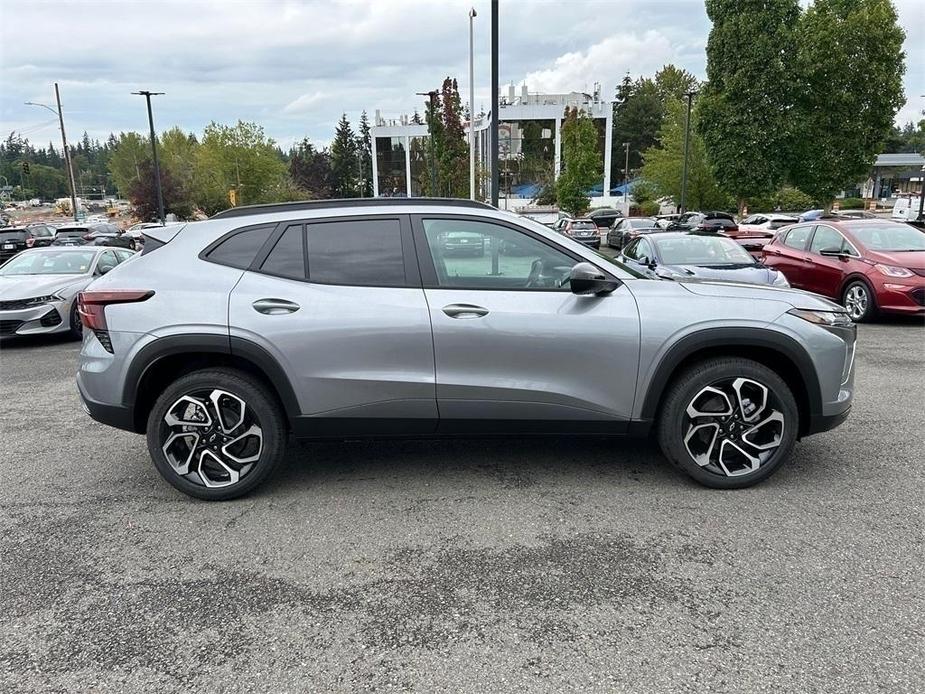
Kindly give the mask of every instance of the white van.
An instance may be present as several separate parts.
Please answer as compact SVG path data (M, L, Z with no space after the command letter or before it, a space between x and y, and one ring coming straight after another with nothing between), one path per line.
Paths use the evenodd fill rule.
M897 198L892 211L891 217L893 220L909 222L916 221L919 215L919 196L915 195L910 195Z

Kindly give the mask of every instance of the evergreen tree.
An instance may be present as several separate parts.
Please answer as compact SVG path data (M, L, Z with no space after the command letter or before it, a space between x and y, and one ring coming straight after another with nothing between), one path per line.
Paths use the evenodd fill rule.
M337 126L330 153L333 182L333 196L339 198L348 198L357 196L358 170L357 148L356 137L344 112Z
M316 150L307 137L289 152L289 174L293 184L311 199L324 199L332 197L333 178L330 159L327 152Z
M373 174L371 144L371 129L365 109L361 114L356 145L357 149L359 176L358 194L362 197L372 197L373 191L373 183L372 178Z
M706 0L707 13L713 24L707 46L707 83L700 98L700 129L718 184L738 200L741 213L748 199L765 196L780 187L787 173L792 117L791 108L794 80L793 58L797 44L792 33L800 14L798 0Z

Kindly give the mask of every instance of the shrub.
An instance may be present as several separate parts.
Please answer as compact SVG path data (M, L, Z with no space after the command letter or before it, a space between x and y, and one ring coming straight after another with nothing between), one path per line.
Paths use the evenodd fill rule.
M640 214L643 216L651 217L659 214L661 207L658 201L654 200L648 200L643 202L639 206Z
M842 200L836 200L839 204L840 209L844 210L863 209L864 207L864 199L853 197L849 197Z

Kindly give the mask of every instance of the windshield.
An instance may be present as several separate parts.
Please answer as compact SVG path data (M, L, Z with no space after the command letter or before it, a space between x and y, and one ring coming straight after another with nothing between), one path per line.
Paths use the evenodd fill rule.
M24 230L0 230L0 241L5 240L12 240L23 239L25 235Z
M742 264L753 265L757 262L752 257L743 247L733 240L717 236L704 236L693 235L680 237L651 239L656 244L662 263L669 265L702 265L706 266L719 265Z
M596 229L596 226L593 221L587 220L576 220L571 223L571 228L578 230Z
M885 223L881 224L867 224L848 227L856 239L868 249L878 251L925 251L925 233L908 225L896 223Z
M631 228L653 228L656 224L656 220L651 218L637 218L633 219L629 219L628 222Z
M89 272L95 253L91 251L81 252L50 252L44 251L32 253L26 252L14 257L0 269L0 276L37 275L70 274L85 274Z

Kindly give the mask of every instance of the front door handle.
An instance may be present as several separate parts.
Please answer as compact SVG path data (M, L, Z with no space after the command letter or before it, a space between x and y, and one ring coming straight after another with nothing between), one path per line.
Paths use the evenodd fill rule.
M452 318L467 319L483 317L489 313L488 309L479 306L467 304L451 304L444 307L442 310L446 315Z
M255 310L261 313L269 315L279 315L292 313L299 310L300 306L293 302L287 300L274 298L267 298L254 301L252 305Z

